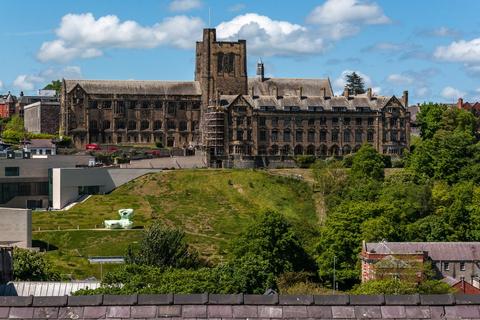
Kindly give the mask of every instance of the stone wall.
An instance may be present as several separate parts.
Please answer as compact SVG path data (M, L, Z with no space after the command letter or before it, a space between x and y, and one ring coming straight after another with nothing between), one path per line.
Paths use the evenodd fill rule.
M164 295L131 295L123 296L107 295L85 296L33 297L0 297L0 319L22 318L27 319L154 319L162 318L171 320L196 319L352 319L480 319L480 295L409 295L393 296L389 295L353 296L346 295L324 296L301 295L297 296L257 295L228 295L206 294L178 295L166 294Z

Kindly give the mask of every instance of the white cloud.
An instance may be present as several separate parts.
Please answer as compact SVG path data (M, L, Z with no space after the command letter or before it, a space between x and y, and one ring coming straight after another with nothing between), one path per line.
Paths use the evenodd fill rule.
M456 99L465 95L465 92L460 91L459 89L454 88L450 86L448 86L444 88L443 89L441 92L441 96L446 99Z
M36 74L22 74L17 76L13 83L14 87L20 90L27 91L32 91L39 88L52 81L63 78L74 79L78 79L82 78L81 68L77 66L67 66L62 68L50 68L42 71Z
M451 29L447 27L440 27L434 30L430 33L434 36L443 37L455 37L459 35L459 32L455 30Z
M429 87L425 86L421 86L423 87L419 87L415 89L414 90L414 96L417 98L424 98L430 95L430 91Z
M196 40L200 39L201 31L204 25L203 21L199 18L183 16L166 17L162 22L149 26L141 26L137 22L129 20L123 22L115 15L104 16L97 19L90 13L83 14L68 14L63 17L59 27L56 31L57 39L43 43L37 55L38 59L43 62L49 61L66 62L76 58L91 58L101 56L106 48L151 48L163 45L167 45L184 49L193 47Z
M325 49L325 45L323 39L307 28L303 26L285 21L274 20L266 16L259 15L255 13L248 13L236 17L229 21L220 23L217 27L217 37L220 39L234 40L239 39L246 39L248 42L248 48L250 53L261 55L289 55L319 53Z
M414 79L410 76L403 74L392 74L387 77L387 81L393 84L398 85L408 85L413 83L414 81Z
M328 0L323 4L314 8L314 9L307 18L308 23L323 25L348 24L352 23L359 24L382 24L389 23L390 19L384 14L382 8L375 3L368 3L358 0Z
M198 8L202 6L202 2L199 0L172 0L168 8L172 11L186 11Z
M480 38L477 38L469 41L461 40L452 42L450 45L437 47L433 55L438 59L449 61L471 63L476 63L480 62Z

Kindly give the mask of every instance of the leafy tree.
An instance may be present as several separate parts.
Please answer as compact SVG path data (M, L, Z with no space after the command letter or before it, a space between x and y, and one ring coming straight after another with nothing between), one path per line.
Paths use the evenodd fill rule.
M378 153L371 145L365 144L357 151L353 157L351 171L352 176L356 178L369 178L377 180L382 180L384 177L384 171L385 165L383 156Z
M53 271L50 266L49 262L45 258L45 257L42 253L20 248L15 248L13 254L13 273L15 280L26 281L51 281L60 280L59 274Z
M250 254L262 259L268 262L270 271L276 276L285 272L309 270L313 268L313 264L310 258L301 245L291 226L281 214L271 211L266 211L258 216L255 220L237 240L233 242L232 251L232 260L234 261Z
M43 88L45 89L43 90L55 90L57 94L57 95L61 93L61 90L62 84L61 80L54 80Z
M366 93L365 92L365 86L364 81L361 76L356 73L357 72L353 72L345 75L346 85L347 89L348 87L349 94L353 95Z
M431 139L435 133L441 126L441 121L443 114L446 110L447 106L439 104L429 103L425 103L420 106L420 111L417 115L416 120L418 125L420 129L420 134L423 139Z
M27 137L27 133L24 127L24 123L22 118L17 115L13 115L5 125L2 132L2 138L5 142L10 143L18 143L22 140Z
M189 268L198 266L199 262L197 252L190 249L185 239L185 234L181 230L166 228L159 222L155 222L152 226L145 231L142 239L138 247L130 246L127 251L126 259L127 263L164 267Z

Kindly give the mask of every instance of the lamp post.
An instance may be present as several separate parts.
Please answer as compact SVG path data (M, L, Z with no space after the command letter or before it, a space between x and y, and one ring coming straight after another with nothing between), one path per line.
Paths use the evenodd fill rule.
M333 294L335 294L336 286L336 257L334 254L333 261Z

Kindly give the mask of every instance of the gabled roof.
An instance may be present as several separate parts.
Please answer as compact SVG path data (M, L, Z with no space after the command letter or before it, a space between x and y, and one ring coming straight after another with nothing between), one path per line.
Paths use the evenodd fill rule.
M370 243L366 243L364 248L368 253L389 254L410 254L422 252L426 252L431 259L435 261L469 261L480 260L480 242L388 242L382 241L384 242Z
M201 95L200 85L198 81L158 81L154 80L150 81L140 80L65 80L66 90L68 92L72 91L78 84L86 93L93 94L111 93L112 94L134 94L157 95Z

